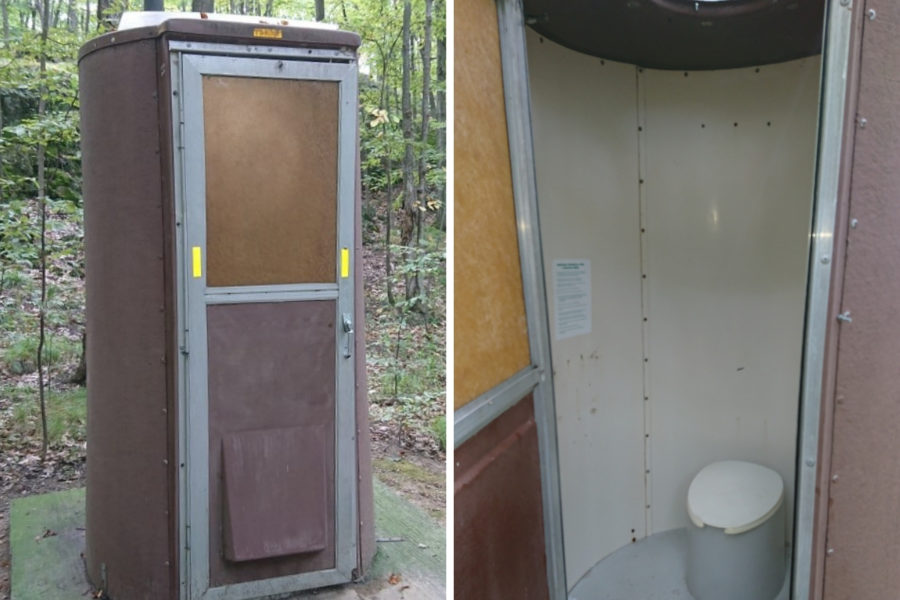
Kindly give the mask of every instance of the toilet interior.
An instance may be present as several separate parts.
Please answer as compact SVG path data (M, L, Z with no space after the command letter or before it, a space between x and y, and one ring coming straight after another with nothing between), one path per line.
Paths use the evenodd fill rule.
M799 401L818 124L821 55L814 55L773 64L716 70L656 70L572 51L529 29L527 43L540 223L550 320L567 580L570 589L597 563L624 546L651 535L687 526L686 495L693 476L710 462L730 459L754 462L775 469L785 482L786 544L791 541ZM590 277L589 309L580 314L578 300L562 300L557 286L558 261L584 262ZM589 332L561 338L561 325Z

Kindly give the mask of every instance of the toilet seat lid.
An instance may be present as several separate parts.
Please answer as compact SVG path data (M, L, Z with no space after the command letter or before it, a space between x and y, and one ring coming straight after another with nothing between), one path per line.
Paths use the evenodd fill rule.
M697 527L711 526L724 529L725 534L737 534L751 530L768 520L780 507L784 498L784 487L782 477L773 470L754 463L739 461L721 461L705 466L694 478L688 490L687 507L690 518Z

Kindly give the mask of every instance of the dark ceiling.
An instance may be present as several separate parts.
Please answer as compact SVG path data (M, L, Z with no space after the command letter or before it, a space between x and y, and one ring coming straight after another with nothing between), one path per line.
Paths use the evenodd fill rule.
M733 68L774 63L817 54L821 51L824 0L524 0L526 19L534 30L549 39L579 52L651 68L689 70Z

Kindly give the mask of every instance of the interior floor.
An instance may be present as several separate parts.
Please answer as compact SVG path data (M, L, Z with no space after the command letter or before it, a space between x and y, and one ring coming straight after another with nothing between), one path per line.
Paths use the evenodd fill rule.
M569 600L694 600L686 585L686 559L687 537L684 527L655 534L623 547L605 558L588 571L569 593ZM788 600L790 595L790 567L786 571L784 585L775 600Z

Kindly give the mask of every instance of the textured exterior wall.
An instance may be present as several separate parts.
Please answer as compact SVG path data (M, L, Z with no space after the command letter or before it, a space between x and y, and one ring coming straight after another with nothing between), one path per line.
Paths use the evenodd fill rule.
M165 276L165 260L171 257L165 243L159 152L161 142L156 93L156 40L124 44L88 55L82 60L80 85L85 211L88 399L88 441L86 519L87 537L86 562L91 581L102 587L105 573L107 591L115 598L156 600L174 596L177 584L176 563L170 556L172 490L167 462L170 458L167 412L173 405L167 375L168 354Z
M895 598L900 585L900 519L897 512L900 505L900 396L900 170L900 5L890 0L869 0L856 16L863 21L856 115L855 135L844 143L853 143L850 177L849 218L858 220L857 226L848 228L841 303L835 303L834 313L850 310L853 322L840 324L834 401L828 519L825 547L829 549L824 568L824 599L857 600Z

